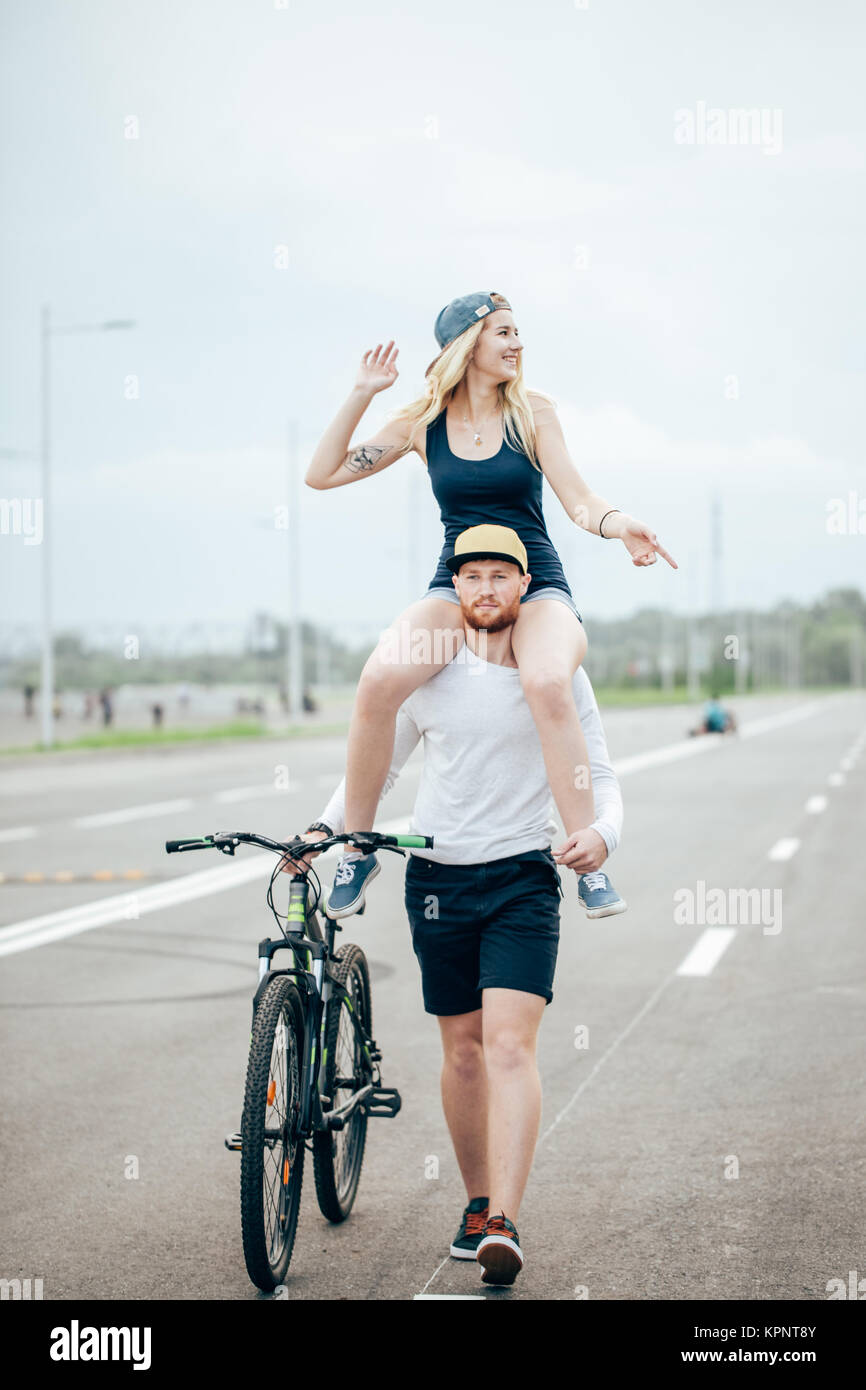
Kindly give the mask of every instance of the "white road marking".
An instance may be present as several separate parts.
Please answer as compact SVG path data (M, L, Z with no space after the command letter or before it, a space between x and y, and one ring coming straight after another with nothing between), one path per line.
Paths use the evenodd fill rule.
M194 803L192 799L185 798L158 803L154 803L126 808L119 810L80 817L73 820L72 824L78 828L95 828L107 825L129 822L139 819L156 817L190 810Z
M98 927L135 920L139 916L228 889L271 874L275 857L260 853L248 862L217 867L192 873L151 886L8 925L0 930L0 957L47 944ZM407 833L408 815L397 820L384 823L377 828L385 834ZM329 851L320 857L326 859Z
M730 944L736 934L736 928L709 927L705 929L686 957L677 969L676 974L682 976L708 976L716 964Z
M774 844L768 853L768 858L773 861L785 861L793 857L800 845L800 840L793 837L781 839Z
M481 1295L447 1294L428 1294L422 1293L413 1296L413 1301L428 1300L477 1300L486 1301L485 1297Z
M844 774L839 772L834 772L828 776L828 785L836 787L844 785L846 779Z
M826 808L828 804L828 798L824 795L813 795L807 799L805 806L806 812L810 814L818 814L823 812Z
M140 889L15 923L0 929L0 957L41 946L102 926L134 921L142 915L228 889L269 875L273 868L273 858L262 853L246 863L220 866Z
M786 711L747 722L740 727L739 738L751 738L798 721L819 711L822 706L820 701L813 701L802 705L798 705Z
M840 762L840 767L842 771L846 773L852 771L855 765L853 757L845 757Z
M29 826L0 830L0 842L7 842L18 841L34 837L37 832L36 827Z

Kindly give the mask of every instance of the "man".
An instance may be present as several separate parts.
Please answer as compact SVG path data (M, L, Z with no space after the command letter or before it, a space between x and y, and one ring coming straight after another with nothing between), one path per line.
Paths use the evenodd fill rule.
M487 525L468 528L457 539L452 567L464 621L465 642L453 660L408 698L398 713L393 759L382 795L394 785L401 767L422 737L426 759L411 822L411 832L434 836L433 849L409 854L404 899L421 972L425 1011L437 1016L443 1043L442 1095L446 1119L469 1200L450 1250L454 1257L479 1260L485 1283L510 1284L525 1263L515 1223L531 1165L540 1122L541 1091L535 1056L537 1030L552 990L559 934L559 864L573 869L603 901L589 907L590 915L626 909L600 867L619 842L623 806L590 682L581 668L574 675L575 697L587 745L597 820L551 852L552 804L542 752L511 645L511 631L529 581L525 548L513 529ZM344 831L344 780L307 834L311 838Z

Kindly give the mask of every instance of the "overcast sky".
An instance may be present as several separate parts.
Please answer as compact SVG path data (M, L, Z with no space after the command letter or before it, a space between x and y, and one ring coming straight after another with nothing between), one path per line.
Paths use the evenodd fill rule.
M514 304L528 383L555 396L573 460L595 490L652 525L681 568L634 569L623 547L576 531L547 487L544 508L579 607L590 621L662 602L680 613L707 606L710 498L719 496L724 522L724 601L760 605L866 581L866 535L828 535L827 506L833 497L864 499L864 10L855 0L734 0L714 6L693 1L441 0L436 5L258 0L6 0L2 23L2 336L0 449L39 448L39 311L48 301L57 325L134 318L134 330L53 338L55 589L58 623L83 627L242 622L257 609L283 611L288 568L286 531L274 528L274 509L286 501L286 425L298 420L302 466L351 386L362 351L392 336L400 348L398 383L375 399L354 440L374 434L389 410L420 393L437 311L456 294L496 288ZM377 477L325 494L301 488L303 613L329 620L342 636L379 629L428 584L442 532L423 466L415 455ZM38 621L40 548L0 535L4 623ZM2 459L4 498L39 495L37 461ZM749 139L730 113L741 107L761 113Z

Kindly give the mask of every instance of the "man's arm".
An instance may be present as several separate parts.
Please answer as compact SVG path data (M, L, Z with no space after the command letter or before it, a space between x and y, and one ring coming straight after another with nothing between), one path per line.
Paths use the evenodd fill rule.
M421 738L421 732L411 712L411 697L399 708L397 716L394 747L391 764L380 797L380 801L395 784L403 766ZM329 826L334 833L343 833L345 829L345 776L336 788L323 812L315 819Z
M611 764L602 722L590 680L581 666L574 675L573 684L576 704L588 752L596 818L591 827L602 837L610 854L616 849L622 832L623 804L619 782Z

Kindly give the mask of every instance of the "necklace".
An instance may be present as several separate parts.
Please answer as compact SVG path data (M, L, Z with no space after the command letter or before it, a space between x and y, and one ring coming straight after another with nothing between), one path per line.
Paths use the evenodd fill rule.
M480 447L483 442L481 433L471 423L468 416L464 415L463 419L465 424L469 425L473 431L474 441L475 445ZM500 413L497 409L488 416L483 423L484 426L489 419L493 418L493 415Z

